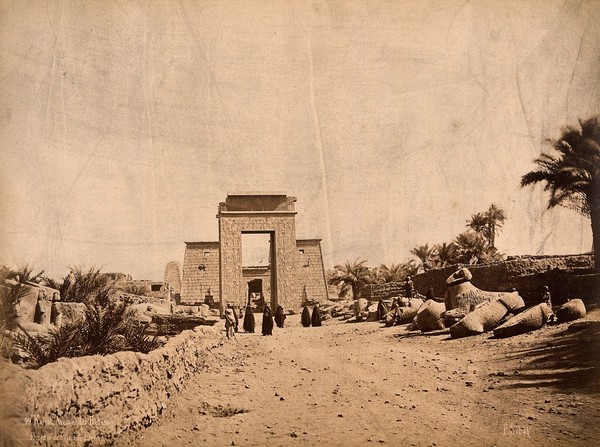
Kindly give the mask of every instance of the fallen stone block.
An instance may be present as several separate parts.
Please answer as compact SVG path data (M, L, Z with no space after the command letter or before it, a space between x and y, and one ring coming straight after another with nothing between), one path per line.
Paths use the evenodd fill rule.
M451 338L457 338L472 335L480 334L488 331L494 328L508 312L506 306L499 300L494 300L480 304L471 312L466 315L462 320L450 327Z
M420 308L423 304L423 301L420 299L412 299L410 305L406 307L400 307L396 308L396 324L404 324L412 322L416 316Z
M363 318L362 314L364 310L368 307L368 302L367 300L363 298L358 298L360 299L355 300L353 304L354 316L356 317L357 321L362 321Z
M379 321L378 314L378 303L374 303L374 304L369 305L367 309L368 311L367 321L371 322L375 321Z
M584 304L581 299L573 299L564 304L557 310L556 315L558 323L561 323L571 321L582 318L586 315L586 309Z
M526 310L512 318L505 323L495 328L493 331L496 338L504 338L513 336L540 329L548 320L552 314L551 308L547 304L543 303Z
M525 304L523 299L518 292L510 292L500 297L498 300L504 304L508 311L516 314L525 308Z
M414 320L417 328L423 332L426 332L445 328L444 320L442 316L445 310L445 306L444 303L433 301L435 300L427 300L418 310Z

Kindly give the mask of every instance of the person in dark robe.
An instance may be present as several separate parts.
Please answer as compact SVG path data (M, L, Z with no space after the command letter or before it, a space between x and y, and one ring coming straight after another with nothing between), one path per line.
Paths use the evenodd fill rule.
M378 304L377 311L377 317L379 321L383 320L388 312L388 309L386 304L383 299L380 299Z
M255 319L252 308L249 304L246 308L243 325L244 330L248 333L254 333L255 331Z
M273 325L273 319L272 312L269 305L265 305L263 313L262 326L262 334L263 336L268 335L272 335Z
M313 327L321 326L321 317L320 313L319 304L315 305L312 312L311 323Z
M541 303L545 303L548 304L549 307L552 308L552 303L551 294L548 286L544 286L542 292L542 294Z
M405 286L405 293L407 298L411 298L416 297L416 295L413 282L412 281L411 276L407 276Z
M550 291L548 286L544 286L542 290L542 294L541 303L543 303L547 304L551 311L553 306L552 303L552 299ZM551 325L553 324L557 324L558 323L557 319L556 314L552 313L551 314L548 319L547 323ZM516 289L512 290L516 292ZM569 299L566 300L569 301Z
M433 287L431 287L427 290L426 295L426 300L435 300L435 297Z
M278 328L283 328L286 317L286 316L283 309L281 305L278 305L275 314L275 321Z
M311 323L311 317L310 312L307 306L306 305L303 309L301 317L302 326L305 327L310 327Z

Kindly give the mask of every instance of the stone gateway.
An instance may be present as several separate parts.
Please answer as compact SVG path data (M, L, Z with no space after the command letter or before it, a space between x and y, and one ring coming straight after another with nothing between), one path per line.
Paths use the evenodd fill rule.
M186 242L186 249L184 258L181 302L192 304L203 303L211 299L218 303L222 314L227 302L245 308L249 296L257 291L257 272L242 267L242 234L268 234L270 238L270 267L267 272L260 272L262 287L261 294L274 310L279 304L286 310L299 311L305 300L324 301L328 299L320 239L296 239L295 220L295 198L281 193L229 193L225 202L220 202L217 216L219 223L219 242Z

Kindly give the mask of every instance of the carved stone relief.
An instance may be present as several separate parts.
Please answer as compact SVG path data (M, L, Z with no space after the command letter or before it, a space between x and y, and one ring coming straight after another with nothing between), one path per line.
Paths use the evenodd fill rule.
M220 220L220 246L222 263L221 270L222 297L221 302L237 302L242 305L245 300L244 282L242 276L241 243L241 234L245 231L274 232L275 252L273 277L274 289L271 295L285 308L297 308L298 304L294 302L297 287L295 275L296 261L296 251L295 224L293 215L279 216L246 216L242 215L228 216L221 215Z

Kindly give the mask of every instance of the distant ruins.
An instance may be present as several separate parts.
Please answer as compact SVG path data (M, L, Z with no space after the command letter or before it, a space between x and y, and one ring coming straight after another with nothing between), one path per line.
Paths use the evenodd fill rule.
M221 312L226 303L243 306L251 294L261 294L274 310L279 303L287 310L299 310L305 300L323 301L328 299L328 295L320 243L320 239L296 239L295 224L295 198L281 193L232 193L227 195L226 201L220 203L217 216L219 223L219 242L186 242L181 290L181 304L192 304L218 301ZM242 234L268 234L270 238L270 266L242 267Z
M181 268L180 263L175 261L171 261L165 266L164 283L170 287L173 295L173 299L177 302L180 301L181 285Z

